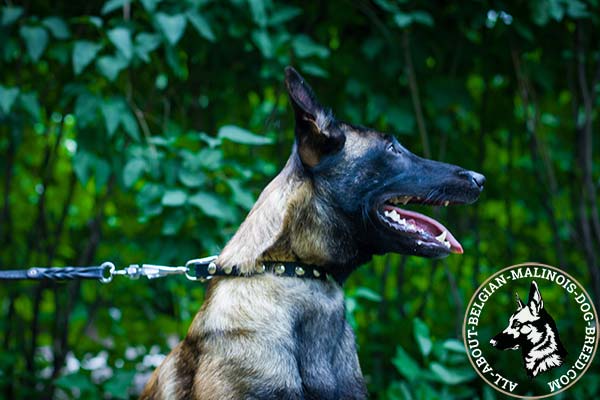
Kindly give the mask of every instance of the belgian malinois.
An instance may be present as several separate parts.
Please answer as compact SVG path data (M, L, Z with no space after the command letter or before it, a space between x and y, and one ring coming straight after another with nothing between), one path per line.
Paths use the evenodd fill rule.
M441 205L471 203L478 198L485 180L484 175L452 165L421 158L408 151L392 136L337 120L329 110L322 107L305 81L293 68L287 67L285 82L295 114L295 141L290 158L283 169L264 190L245 220L215 262L218 269L237 276L217 277L210 281L205 302L193 322L186 337L167 357L151 378L142 395L142 399L366 399L367 393L357 355L353 331L345 320L342 284L349 274L376 254L392 252L435 258L463 252L461 245L444 226L432 218L398 207L410 203ZM285 263L296 263L296 276L284 275ZM271 269L265 269L264 264L282 262Z
M527 305L516 294L517 309L509 318L508 326L489 341L491 345L500 350L512 350L521 349L523 364L528 376L532 378L539 374L562 365L565 359L567 352L562 343L554 320L544 307L544 303L536 282L532 281Z

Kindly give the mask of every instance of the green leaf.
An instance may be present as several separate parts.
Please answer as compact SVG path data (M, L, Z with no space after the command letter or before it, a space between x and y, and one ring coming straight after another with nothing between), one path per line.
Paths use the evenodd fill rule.
M129 0L108 0L103 6L101 10L101 14L104 15L108 14L123 7L126 2L129 3Z
M443 344L443 348L448 350L451 351L462 354L466 354L466 350L463 342L460 341L456 339L446 339Z
M381 302L382 300L382 296L378 293L366 287L359 287L354 294L355 297L363 298L372 301L377 302Z
M176 44L179 41L185 30L186 24L186 17L182 14L170 15L163 13L156 13L156 21L161 31L166 37L168 42L172 45Z
M132 386L136 372L132 371L122 370L119 369L115 371L115 375L104 384L104 391L112 396L112 398L123 400L126 400L130 398L129 389Z
M101 105L99 98L95 95L88 92L84 92L77 97L75 104L75 108L74 112L77 118L77 124L81 127L86 127L91 125L96 122L98 114L98 110Z
M19 19L23 13L23 8L18 6L2 6L2 14L0 22L0 25L5 26L11 25Z
M205 214L211 217L224 220L230 220L230 214L224 206L227 203L215 195L211 193L198 192L192 196L188 200L189 204L197 207Z
M121 115L126 111L126 107L122 99L118 98L109 98L104 101L101 106L101 110L105 121L105 127L110 138L115 132L120 123Z
M255 201L254 197L250 191L242 187L241 182L235 179L229 179L227 182L232 191L232 199L235 203L243 208L248 211L253 207Z
M252 39L263 56L264 58L269 59L273 57L273 48L271 40L266 30L258 30L252 32Z
M432 349L432 341L430 335L429 327L419 318L415 318L413 321L413 331L421 352L424 357L427 357L430 353Z
M413 21L413 19L412 15L398 12L394 17L394 21L398 27L399 26L401 28L405 28L411 25Z
M429 369L433 372L434 376L442 382L449 385L457 385L471 380L475 377L475 373L472 369L468 368L459 369L455 368L450 369L437 362L432 362Z
M190 22L201 36L210 41L213 42L215 41L215 37L209 24L206 18L194 10L191 10L186 13L186 16Z
M410 381L416 380L421 374L421 370L417 362L400 346L398 346L395 357L393 358L392 362L397 369L400 374Z
M75 74L78 75L91 63L103 46L86 40L84 40L75 42L72 59L73 66Z
M153 51L160 45L161 41L160 36L156 34L152 34L143 32L136 36L135 41L135 50L137 55L146 63L150 62L149 54Z
M133 53L133 47L130 30L126 28L119 27L108 31L107 35L109 39L115 46L123 55L127 60L131 60Z
M430 14L424 11L416 11L412 12L412 17L415 22L431 27L433 27L434 23L433 19Z
M4 114L9 114L10 111L19 93L19 88L16 87L8 88L0 85L0 108Z
M194 188L198 187L202 185L206 182L206 175L199 171L186 168L181 168L178 172L178 177L181 182L187 187Z
M149 12L153 12L158 4L159 2L160 4L161 0L141 0L143 7Z
M182 190L176 189L172 189L166 191L163 196L161 202L163 206L174 207L181 206L185 204L187 197L187 193Z
M306 62L301 64L301 68L303 73L314 76L325 78L327 78L329 75L327 71L315 64Z
M263 0L248 0L253 18L256 24L260 27L265 27L267 20L265 5Z
M125 131L130 137L136 141L140 141L141 138L137 122L132 112L128 110L121 115L121 122Z
M309 37L306 35L302 34L295 37L292 42L292 47L294 51L299 58L303 58L312 56L316 56L320 58L326 58L330 55L329 49L316 43Z
M145 160L140 158L135 158L128 161L123 170L123 182L126 187L130 187L137 182L142 175L147 169L147 165Z
M41 109L40 105L38 101L37 94L33 92L27 93L20 93L19 100L21 105L34 119L39 121L41 118Z
M56 39L64 40L69 38L71 34L69 29L67 25L62 18L53 16L43 19L42 23L52 34Z
M91 381L90 377L81 372L70 374L62 376L55 380L54 383L56 386L65 390L70 391L75 388L82 392L79 394L84 394L97 393L98 391L97 387Z
M268 20L268 26L275 26L280 25L302 14L302 9L297 7L291 6L282 6L282 7L273 12Z
M40 27L36 27L22 26L19 31L22 38L24 39L28 53L30 57L33 61L38 61L41 56L46 48L48 41L48 34L44 28Z
M101 73L108 79L113 82L118 76L121 71L126 68L129 64L128 60L119 52L116 56L103 56L99 58L96 62L96 66Z
M270 144L274 141L270 138L256 135L246 130L236 126L232 125L227 125L220 128L217 136L222 139L229 140L236 143L251 145L261 145Z

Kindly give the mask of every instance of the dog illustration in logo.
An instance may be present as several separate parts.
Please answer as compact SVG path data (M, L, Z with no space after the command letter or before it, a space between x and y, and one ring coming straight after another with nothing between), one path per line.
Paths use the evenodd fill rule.
M527 306L523 303L516 293L517 309L510 317L508 326L490 340L490 344L498 350L517 349L521 348L524 366L530 378L563 364L567 352L561 343L554 319L548 313L544 308L544 303L536 282L532 280Z

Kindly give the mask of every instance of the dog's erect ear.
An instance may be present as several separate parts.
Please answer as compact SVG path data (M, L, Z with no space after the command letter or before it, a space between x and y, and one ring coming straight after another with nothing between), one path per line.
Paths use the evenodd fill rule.
M520 311L525 305L520 298L518 294L518 293L515 292L515 296L517 303L517 311Z
M295 131L298 151L303 164L311 168L317 165L323 156L333 153L343 147L345 137L340 129L335 129L333 116L330 111L321 106L315 96L313 91L300 74L293 67L285 67L285 82L295 114Z
M529 307L533 315L537 316L541 309L543 309L543 300L541 294L535 281L532 281L530 288L528 303L528 307Z

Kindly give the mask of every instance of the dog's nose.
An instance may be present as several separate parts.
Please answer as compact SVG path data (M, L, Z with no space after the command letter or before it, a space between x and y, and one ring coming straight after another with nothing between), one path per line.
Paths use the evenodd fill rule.
M482 190L486 179L484 175L481 174L474 171L465 170L459 172L459 175L469 180L474 184L474 186L480 190Z
M493 339L492 338L489 342L491 345L495 347L497 343L497 341Z

